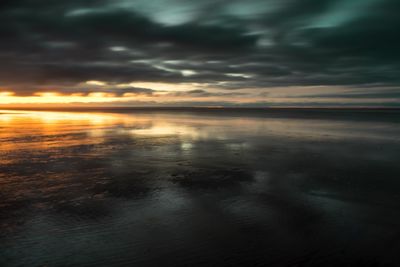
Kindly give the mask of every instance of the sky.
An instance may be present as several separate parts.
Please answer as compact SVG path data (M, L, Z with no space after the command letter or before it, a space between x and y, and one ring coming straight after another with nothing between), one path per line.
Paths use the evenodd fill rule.
M308 106L325 107L332 106L393 107L400 106L400 15L400 1L394 0L166 0L1 0L0 8L0 105L78 105L101 106L232 106L269 107Z

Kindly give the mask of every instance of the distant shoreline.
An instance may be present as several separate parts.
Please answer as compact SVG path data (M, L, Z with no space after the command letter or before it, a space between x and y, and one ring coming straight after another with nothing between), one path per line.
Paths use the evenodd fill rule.
M314 119L365 121L373 121L380 122L385 121L389 122L400 123L400 108L348 108L317 108L301 107L279 108L275 107L271 108L230 107L101 107L63 107L57 108L53 107L39 108L0 108L0 116L8 111L44 112L58 112L95 113L134 114L159 114L166 113L180 115L194 115L231 117L235 117L272 118Z
M153 107L149 106L143 107L77 107L70 106L72 107L4 107L0 106L0 111L12 110L19 111L53 111L84 112L88 111L99 112L118 112L141 111L270 111L274 112L279 111L400 111L400 107L187 107L183 106L171 107Z

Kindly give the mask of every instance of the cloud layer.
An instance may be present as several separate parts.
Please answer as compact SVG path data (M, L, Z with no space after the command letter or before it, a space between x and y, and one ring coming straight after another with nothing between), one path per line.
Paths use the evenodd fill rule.
M319 95L337 105L353 101L358 104L361 98L378 105L398 101L400 78L400 38L398 32L400 25L400 2L396 0L272 0L233 1L217 0L194 1L172 0L137 1L85 0L58 1L53 0L3 0L0 4L0 61L0 87L12 91L21 96L31 95L37 92L51 90L63 93L79 93L104 92L122 96L126 93L150 96L159 91L178 101L183 97L208 98L223 102L238 101L241 96L248 104L259 102L281 102L285 104L286 99L298 98L299 104L309 101L314 103ZM186 88L166 91L157 87L143 88L132 83L191 85ZM108 88L95 86L86 81L102 81ZM287 87L298 88L288 92ZM322 91L315 94L315 87Z

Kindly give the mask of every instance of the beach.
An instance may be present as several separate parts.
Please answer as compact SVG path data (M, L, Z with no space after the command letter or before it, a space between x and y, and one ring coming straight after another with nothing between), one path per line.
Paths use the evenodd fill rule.
M396 110L377 111L331 110L246 110L162 110L53 111L34 111L14 110L0 111L0 266L345 266L397 266L400 262L400 179L400 112Z

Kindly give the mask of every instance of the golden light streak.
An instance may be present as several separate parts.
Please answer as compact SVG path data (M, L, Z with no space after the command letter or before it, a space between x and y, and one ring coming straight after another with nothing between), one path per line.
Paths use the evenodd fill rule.
M92 98L108 98L115 97L116 95L112 93L98 92L91 92L93 93L89 93L87 97Z
M131 82L133 83L123 84L118 84L117 87L122 88L127 87L146 88L155 90L160 91L169 91L192 90L197 89L200 87L204 87L205 85L206 84L192 83L177 83L179 84L173 83L152 82Z
M0 97L9 97L14 95L14 93L12 92L0 92Z
M107 84L106 82L91 80L93 81L88 81L85 83L89 85L100 86L106 86Z
M60 94L56 92L38 92L33 95L35 96L41 97L45 98L48 98L60 96Z
M77 103L108 103L118 101L140 100L140 98L144 98L146 96L138 96L138 95L127 97L119 97L114 94L110 93L98 92L94 92L87 95L81 93L77 93L69 95L63 95L59 93L55 92L40 92L36 93L31 96L18 96L11 92L0 92L0 104L56 104L58 103L62 104Z

